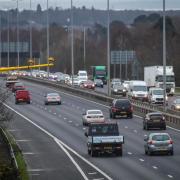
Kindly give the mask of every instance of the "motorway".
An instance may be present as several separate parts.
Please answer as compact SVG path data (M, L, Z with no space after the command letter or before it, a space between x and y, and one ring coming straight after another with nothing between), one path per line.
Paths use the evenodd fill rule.
M31 179L43 180L50 179L57 180L61 179L66 180L82 179L103 180L109 179L120 180L159 180L174 179L178 180L180 177L179 164L180 166L180 131L169 128L163 132L168 132L171 136L174 142L174 156L163 155L145 156L143 147L144 143L144 136L151 132L158 132L158 130L148 131L143 130L142 125L142 118L135 115L133 119L119 118L121 119L112 120L118 122L120 133L125 136L125 143L123 149L123 157L118 157L111 155L103 155L99 157L90 157L87 153L86 138L83 133L87 130L82 125L82 113L87 109L95 109L97 108L102 110L107 120L110 121L109 116L109 110L107 106L68 94L59 92L62 97L62 105L51 105L45 106L43 101L45 92L53 92L57 90L33 83L24 82L25 86L29 89L31 93L32 101L30 105L24 104L15 105L13 93L6 104L15 112L14 120L7 125L10 132L11 132L21 148L25 158ZM1 81L2 87L5 83Z

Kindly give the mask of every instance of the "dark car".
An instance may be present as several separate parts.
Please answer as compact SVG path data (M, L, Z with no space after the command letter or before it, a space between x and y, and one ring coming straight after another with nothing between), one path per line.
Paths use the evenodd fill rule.
M144 140L145 142L144 146L145 150L145 154L151 155L155 153L169 153L167 154L173 155L174 153L173 146L173 142L169 134L167 133L152 133L148 135Z
M80 87L89 89L93 89L94 90L95 89L95 85L93 81L89 80L88 81L82 82L80 85Z
M150 113L146 114L146 115L143 120L143 129L146 129L147 130L151 128L157 128L164 129L165 131L166 127L166 123L165 118L162 113L157 112L154 112Z
M100 87L103 88L103 81L100 79L95 79L94 82L96 87Z
M25 87L23 83L19 82L17 82L17 84L16 82L12 88L12 92L16 92L18 90L25 90Z
M30 95L28 90L17 90L15 93L15 104L17 104L21 102L28 102L26 103L30 104Z
M112 119L116 118L117 115L122 116L126 115L127 117L132 118L133 118L133 108L130 101L127 99L117 99L113 100L113 101L110 108L110 118L114 118Z
M178 98L174 100L171 106L172 111L173 110L180 111L180 98Z
M114 83L116 84L113 84L111 89L111 93L115 95L119 95L126 96L126 92L127 92L126 88L121 84L117 83L119 84Z

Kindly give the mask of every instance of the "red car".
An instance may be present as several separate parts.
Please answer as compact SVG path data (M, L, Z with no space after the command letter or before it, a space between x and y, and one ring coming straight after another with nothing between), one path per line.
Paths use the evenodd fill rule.
M93 81L89 80L87 81L86 81L82 83L81 83L80 87L84 88L93 89L94 91L95 87L95 83Z
M17 90L15 93L15 104L17 104L21 102L28 102L26 103L30 104L30 95L28 90Z

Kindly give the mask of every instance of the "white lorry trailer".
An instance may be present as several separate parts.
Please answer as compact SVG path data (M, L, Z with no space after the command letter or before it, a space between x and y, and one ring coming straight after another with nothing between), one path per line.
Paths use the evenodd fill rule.
M156 87L163 88L163 66L146 66L148 67L144 67L144 80L146 83L149 89L151 87ZM174 75L173 66L166 66L166 93L169 95L174 95L175 89L175 79Z

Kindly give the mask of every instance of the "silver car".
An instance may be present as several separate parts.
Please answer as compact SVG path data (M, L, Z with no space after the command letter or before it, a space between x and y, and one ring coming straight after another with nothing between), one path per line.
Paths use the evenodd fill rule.
M60 105L61 103L61 98L59 94L57 93L47 93L45 96L45 100L44 101L45 105L52 104L52 103L56 103Z
M157 152L160 153L167 153L171 155L175 154L174 153L173 148L173 142L169 134L167 133L153 133L149 134L144 140L145 142L144 146L145 150L145 154L152 155L152 154Z

